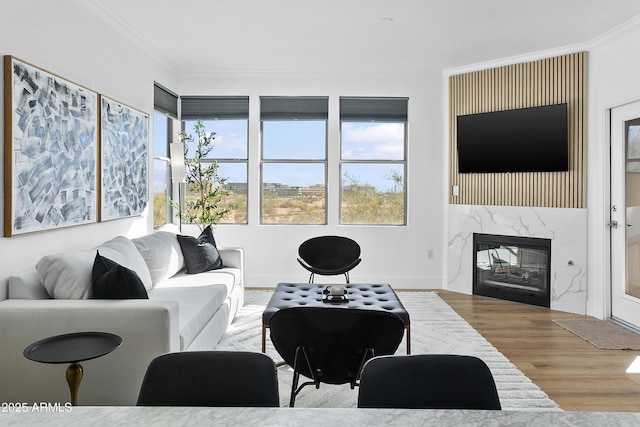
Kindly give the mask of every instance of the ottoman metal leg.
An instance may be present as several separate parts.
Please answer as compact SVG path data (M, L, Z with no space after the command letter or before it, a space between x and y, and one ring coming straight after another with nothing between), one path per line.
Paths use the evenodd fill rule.
M263 324L262 327L262 352L265 353L266 353L266 330L268 327L268 325Z
M411 343L410 325L405 325L405 329L406 333L405 332L406 338L406 354L411 354Z

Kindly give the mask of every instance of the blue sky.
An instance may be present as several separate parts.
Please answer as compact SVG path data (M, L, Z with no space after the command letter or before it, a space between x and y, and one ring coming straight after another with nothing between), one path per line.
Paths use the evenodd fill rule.
M326 121L264 121L263 126L262 156L266 160L326 160ZM379 123L343 122L341 129L342 159L360 161L375 160L404 160L404 123ZM212 155L220 159L247 159L247 120L208 120L203 122L207 131L216 133ZM290 163L285 165L281 164L264 164L264 182L277 183L293 186L307 186L325 183L324 169L321 164L310 164ZM393 170L404 176L403 165L383 164L344 164L342 173L346 172L357 179L360 184L370 184L382 191L389 189L393 183L390 179ZM246 182L246 166L242 164L232 164L221 162L220 167L220 174L229 178L230 182ZM154 148L157 155L164 150L166 130L165 120L154 120ZM186 133L194 135L193 122L186 122L185 127ZM164 174L154 174L154 183L157 179L162 182ZM191 146L189 153L194 152Z

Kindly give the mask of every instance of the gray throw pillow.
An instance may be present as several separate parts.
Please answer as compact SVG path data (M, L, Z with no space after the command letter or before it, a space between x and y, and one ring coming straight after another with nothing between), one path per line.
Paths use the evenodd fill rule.
M198 238L182 235L176 235L183 254L188 274L194 274L210 270L219 269L223 267L222 260L216 246L212 231L208 225Z

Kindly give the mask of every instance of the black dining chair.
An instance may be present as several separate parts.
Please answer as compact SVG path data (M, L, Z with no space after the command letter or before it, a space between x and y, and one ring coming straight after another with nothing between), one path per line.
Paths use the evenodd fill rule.
M272 315L269 321L270 334L274 347L293 371L293 378L289 406L294 407L296 397L305 386L314 384L317 389L321 383L338 385L349 383L352 389L357 386L361 369L367 360L374 356L393 354L401 342L404 331L404 324L400 317L393 313L379 310L355 309L347 309L333 306L321 307L308 307L300 306L278 310ZM312 380L299 385L300 375Z
M361 261L360 257L361 251L359 244L355 241L349 238L341 236L318 236L305 241L298 247L298 262L311 273L309 279L309 283L313 283L315 274L328 276L345 274L347 284L349 282L349 272L358 265Z
M362 370L358 399L358 408L441 409L475 409L500 410L501 406L494 379L488 367L481 359L472 356L452 355L422 354L418 355L377 357L368 361Z
M164 354L152 360L145 374L137 402L137 406L198 406L221 407L279 407L279 396L276 366L273 360L263 353L230 351L195 351Z

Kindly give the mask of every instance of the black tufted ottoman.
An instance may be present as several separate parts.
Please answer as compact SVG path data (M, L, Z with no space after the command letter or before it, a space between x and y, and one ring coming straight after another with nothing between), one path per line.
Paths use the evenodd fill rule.
M330 285L326 284L302 283L279 283L263 313L262 320L263 324L262 331L262 352L266 352L266 330L269 326L270 317L280 309L298 306L327 307L339 307L345 309L374 309L384 310L394 313L400 317L405 324L407 354L410 354L410 319L408 313L389 284L344 284L349 301L344 303L336 304L323 302L323 291Z

